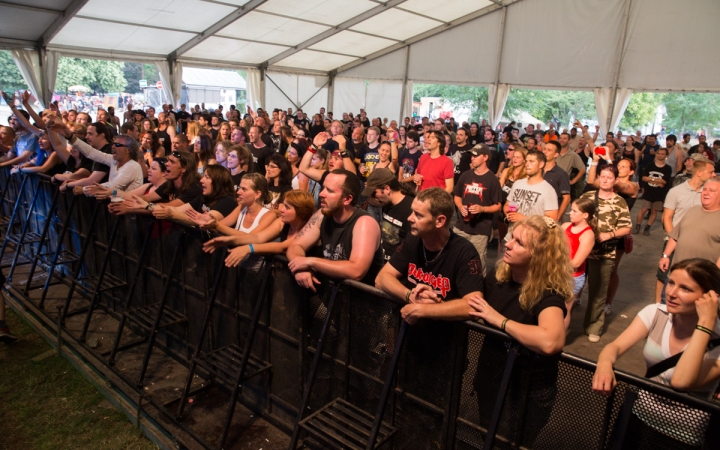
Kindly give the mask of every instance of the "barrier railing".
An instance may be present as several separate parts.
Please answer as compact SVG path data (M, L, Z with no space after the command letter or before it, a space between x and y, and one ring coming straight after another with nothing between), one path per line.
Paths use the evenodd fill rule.
M186 375L170 396L148 401L205 447L222 448L229 439L236 400L289 434L291 449L303 443L311 447L416 449L423 448L720 448L720 405L617 370L618 387L607 398L590 391L595 363L567 353L544 358L526 350L503 333L478 323L424 321L409 327L399 316L403 303L359 282L323 280L317 295L298 287L283 258L247 260L241 268L229 269L223 265L225 252L203 253L201 244L210 237L207 232L143 216L113 216L107 212L106 202L57 191L46 176L4 174L0 181L5 235L2 248L10 290L56 319L49 302L61 307L61 320L80 315L83 327L74 337L81 346L93 330L96 310L101 310L120 322L112 349L100 355L110 368L120 353L145 345L138 373L115 372L134 384L141 395L148 367L153 367L153 349L159 349L187 368ZM228 394L220 431L210 438L197 432L185 419L186 399L215 387ZM59 299L45 297L55 284L63 292ZM19 266L30 268L21 277ZM125 339L130 332L139 339Z

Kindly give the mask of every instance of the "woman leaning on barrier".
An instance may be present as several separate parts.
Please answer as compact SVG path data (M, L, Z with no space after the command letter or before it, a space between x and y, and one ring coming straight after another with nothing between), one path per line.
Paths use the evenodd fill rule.
M203 246L204 251L211 253L220 247L229 246L236 247L229 251L225 262L228 267L235 267L251 254L283 254L292 243L295 237L305 225L315 211L314 198L307 192L299 190L293 190L286 193L280 208L280 217L274 220L268 227L261 231L248 233L240 235L218 237L206 242Z
M617 384L613 369L616 360L642 339L646 339L643 354L648 368L646 376L652 380L709 400L717 389L720 378L720 323L718 319L718 293L720 289L720 269L712 262L698 258L677 262L672 266L666 292L667 304L651 304L641 310L627 329L600 352L592 385L593 391L609 396ZM696 448L702 445L709 419L707 414L669 401L644 391L639 391L624 443L625 448L636 448L640 442L652 442L656 448Z
M229 171L218 165L208 165L200 182L202 189L202 194L191 201L178 206L166 206L161 204L147 203L146 207L157 219L172 219L191 226L195 224L189 218L186 212L192 209L198 212L205 213L216 220L221 220L230 214L236 206L235 194ZM139 203L144 202L136 196L135 200Z
M566 313L566 303L573 301L573 278L567 243L561 227L548 217L532 216L515 224L511 231L512 238L506 243L505 252L494 273L489 271L485 281L485 296L473 296L468 301L471 316L483 319L486 324L502 330L524 347L515 363L509 385L500 433L511 439L518 433L523 435L517 437L524 445L531 446L549 419L556 398L559 355L565 343L564 317ZM474 383L478 406L480 426L484 426L489 422L503 374L502 367L507 356L506 342L486 335L479 354ZM509 429L516 421L506 416L511 410L524 407L527 411L523 429Z

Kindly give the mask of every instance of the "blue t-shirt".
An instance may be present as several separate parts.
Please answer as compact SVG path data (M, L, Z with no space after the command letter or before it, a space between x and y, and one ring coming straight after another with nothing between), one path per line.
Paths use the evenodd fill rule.
M45 152L40 151L38 140L37 136L36 136L31 133L25 133L17 137L13 149L13 151L17 157L26 151L30 151L35 154L37 158L36 165L38 166L42 165L46 158Z

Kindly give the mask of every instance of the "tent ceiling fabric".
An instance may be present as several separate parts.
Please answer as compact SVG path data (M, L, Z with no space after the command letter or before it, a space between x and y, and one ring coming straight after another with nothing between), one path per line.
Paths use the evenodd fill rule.
M634 91L663 90L719 92L720 48L712 31L720 21L720 0L433 0L212 0L4 0L0 2L0 47L35 49L43 43L61 55L83 54L90 57L133 60L162 59L250 68L254 67L298 72L319 71L344 77L438 83L493 84L556 89L628 88ZM668 58L683 56L675 63L668 63Z

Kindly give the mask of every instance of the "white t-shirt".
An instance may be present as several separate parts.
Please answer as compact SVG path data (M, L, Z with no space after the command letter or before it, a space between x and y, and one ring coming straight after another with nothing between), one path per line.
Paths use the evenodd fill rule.
M709 415L701 411L671 402L641 389L638 394L638 398L633 408L633 412L648 425L661 433L687 444L697 446L702 444L707 426L709 422ZM658 304L652 304L643 308L637 315L648 329L649 334L643 350L643 355L648 368L672 356L670 352L670 339L673 315L668 313L666 305ZM689 393L695 396L707 399L711 397L718 385L717 381ZM651 379L668 387L674 373L674 367ZM720 345L712 350L705 353L704 360L720 360ZM720 336L720 321L716 321L712 340ZM679 417L693 418L679 423Z
M688 181L683 183L670 189L667 195L664 203L664 207L674 211L672 222L674 228L680 221L688 210L693 207L701 205L701 191L696 191L690 186Z
M544 216L546 211L558 210L557 194L553 187L548 182L544 180L538 184L530 185L527 178L515 181L508 196L508 202L513 203L517 205L517 212L527 216L537 215Z

